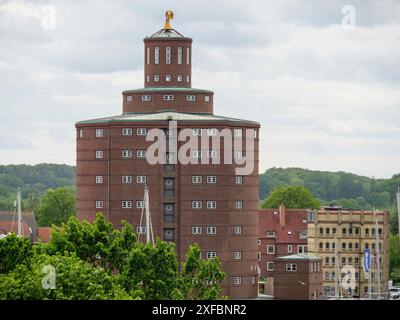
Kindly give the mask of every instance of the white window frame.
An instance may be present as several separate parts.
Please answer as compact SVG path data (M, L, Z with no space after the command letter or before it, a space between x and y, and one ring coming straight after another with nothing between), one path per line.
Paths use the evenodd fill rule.
M121 201L121 208L124 209L131 209L132 207L132 201L130 200L125 200Z
M207 226L207 234L214 235L216 234L216 226Z
M242 226L234 226L234 234L237 235L241 235L242 233L242 228L243 230Z
M132 128L122 128L122 136L132 136Z
M163 95L163 100L166 101L174 101L174 95Z
M216 209L217 207L217 201L213 201L215 200L211 201L207 201L207 209Z
M132 183L133 179L132 180L132 175L122 175L121 180L123 184L127 184Z
M146 158L146 150L145 150L139 149L141 150L136 150L136 157L138 158L142 158L140 159L145 158Z
M191 102L195 102L196 100L196 96L194 95L187 95L186 98L187 101Z
M206 255L207 259L209 260L214 259L217 255L218 254L214 251L208 251Z
M136 226L136 234L146 234L146 226Z
M147 182L147 176L139 175L136 177L136 183L141 184L143 184Z
M104 152L101 150L97 150L96 149L95 154L96 159L102 159L104 155Z
M203 154L202 150L193 150L192 155L194 159L201 159L203 155Z
M293 245L292 244L288 244L287 247L287 251L288 253L292 253L293 251Z
M236 286L240 286L242 283L242 277L238 276L236 277L234 277L234 283Z
M154 50L154 64L159 64L159 47L155 47Z
M234 137L242 137L243 135L243 130L241 129L234 129Z
M239 200L236 200L235 203L235 209L239 210L243 209L244 205L243 201Z
M136 200L136 207L137 209L141 209L145 208L145 201L143 200Z
M270 255L274 255L275 253L275 245L267 245L267 254ZM272 248L272 252L270 252L270 248Z
M150 64L150 49L148 46L146 49L146 64Z
M131 158L133 157L133 153L131 149L125 149L121 150L121 157L124 158Z
M304 253L302 254L306 253L307 249L307 245L298 245L298 253Z
M165 50L165 64L171 64L171 58L172 56L171 47L166 47Z
M217 158L218 155L216 150L207 150L207 157L213 159Z
M98 128L97 128L95 132L95 136L98 138L100 138L104 136L104 129Z
M102 184L103 182L103 176L96 176L95 179L95 183L98 184Z
M142 95L141 97L141 101L146 102L152 101L151 100L151 95Z
M236 176L235 179L236 184L243 184L243 176Z
M200 136L202 135L203 129L201 128L193 128L192 131L192 135L195 136Z
M207 184L216 184L217 182L217 176L207 176Z
M202 209L203 206L202 201L197 200L193 200L192 203L192 209Z
M82 138L83 136L84 131L85 130L81 129L79 131L79 137Z
M165 81L168 82L172 81L172 75L168 74L165 76Z
M178 47L177 50L177 62L179 65L182 64L182 63L183 48L182 47Z
M95 203L95 208L98 209L102 209L104 205L104 204L102 200L96 200Z
M205 96L204 97L204 101L206 102L210 102L210 97L211 96L207 95Z
M291 272L297 272L297 263L287 263L286 266L286 271Z
M198 234L202 234L202 227L200 226L192 226L192 234L196 235Z
M188 74L186 77L186 80L189 84L190 80L190 76Z
M146 136L147 134L147 129L145 128L137 128L136 133L137 136Z
M201 184L203 179L203 177L201 176L195 175L193 176L192 177L192 184Z
M150 75L146 75L146 82L150 82Z
M155 74L154 77L154 82L159 82L160 78L161 77L157 74Z
M186 50L186 64L189 65L190 63L190 47L187 47Z
M234 254L234 259L237 260L241 260L242 258L242 251L235 251Z
M274 271L274 262L272 261L267 261L267 271ZM271 266L272 264L272 268Z
M216 128L208 128L207 131L207 135L210 136L217 136L218 134L218 129Z
M182 82L183 78L182 75L178 74L177 76L177 80L178 82Z

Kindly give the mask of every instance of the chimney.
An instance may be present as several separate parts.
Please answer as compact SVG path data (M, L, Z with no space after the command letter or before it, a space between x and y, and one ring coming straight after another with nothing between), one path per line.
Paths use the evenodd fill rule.
M285 227L286 226L285 217L285 206L281 204L279 207L279 217L280 225L281 227Z

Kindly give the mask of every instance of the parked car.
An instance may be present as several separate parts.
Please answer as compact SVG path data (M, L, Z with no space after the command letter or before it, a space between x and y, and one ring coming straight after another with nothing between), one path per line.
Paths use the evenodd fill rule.
M400 299L400 287L391 287L389 291L390 293L390 298L395 300Z

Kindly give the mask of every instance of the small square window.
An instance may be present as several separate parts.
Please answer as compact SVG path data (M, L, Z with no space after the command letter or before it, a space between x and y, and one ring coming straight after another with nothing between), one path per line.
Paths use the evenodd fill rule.
M141 209L145 208L145 201L141 200L137 200L139 201L136 201L136 207L137 209Z
M136 226L136 233L139 234L146 234L146 226Z
M103 176L96 176L95 179L96 184L102 184L103 182Z
M192 234L202 234L202 227L198 226L193 226L192 229Z
M146 183L147 179L147 177L145 176L138 176L137 175L136 180L138 184L142 184Z
M236 176L236 184L243 184L243 176Z
M275 245L267 245L267 254L275 254Z
M122 158L132 158L132 150L122 150Z
M274 262L267 262L267 271L274 271Z
M159 82L159 75L154 75L154 82Z
M103 137L104 132L103 129L96 129L95 136L98 137Z
M207 209L216 209L217 207L217 202L215 201L207 201Z
M242 277L234 277L234 284L237 285L241 285L242 283Z
M207 135L210 136L217 136L218 134L218 129L214 128L211 128L207 129Z
M132 129L130 128L123 128L122 131L122 135L125 136L131 136L132 134Z
M210 184L216 184L217 182L217 176L207 176L207 183Z
M122 183L132 183L132 176L130 175L123 175L122 178Z
M202 176L192 176L192 183L195 184L201 184L202 182Z
M137 150L136 152L137 158L146 158L146 150Z
M100 209L103 208L103 201L97 200L95 203L95 205L96 209Z
M206 95L205 97L204 95L204 101L206 102L210 102L210 96Z
M235 201L235 209L242 209L243 207L243 201Z
M202 151L200 150L193 150L193 158L197 159L201 159L202 157Z
M192 201L192 208L195 209L201 209L202 207L202 201Z
M145 128L137 128L137 136L145 136L147 133L147 129Z
M96 158L96 159L100 159L103 158L103 151L99 151L99 150L95 152Z
M208 226L207 229L207 234L216 234L216 227L214 226Z
M146 102L151 101L151 96L149 95L142 95L141 100Z
M212 251L211 252L207 252L207 259L214 259L216 256L216 252Z
M121 203L121 207L124 209L131 209L132 207L132 201L122 201Z
M187 101L193 102L196 101L196 96L194 95L187 95Z
M242 258L242 252L240 251L236 251L234 255L234 259L237 260L241 260Z
M234 229L234 234L238 235L242 234L242 226L235 226Z
M170 82L172 80L172 76L170 75L166 75L165 78L166 82Z
M192 130L193 136L201 136L202 134L202 129L200 128L195 128L193 129Z

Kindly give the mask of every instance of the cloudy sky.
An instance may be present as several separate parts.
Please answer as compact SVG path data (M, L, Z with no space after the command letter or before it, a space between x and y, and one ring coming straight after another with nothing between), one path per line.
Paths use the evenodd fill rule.
M121 113L121 91L143 86L143 38L163 28L165 9L172 9L176 15L171 25L185 35L193 38L193 87L215 90L215 114L260 121L262 126L260 172L272 167L296 167L332 171L342 170L375 177L387 177L400 172L400 1L379 0L341 1L328 0L244 1L215 0L189 1L139 1L105 0L79 1L57 0L52 1L0 0L0 163L60 163L75 164L75 121Z

